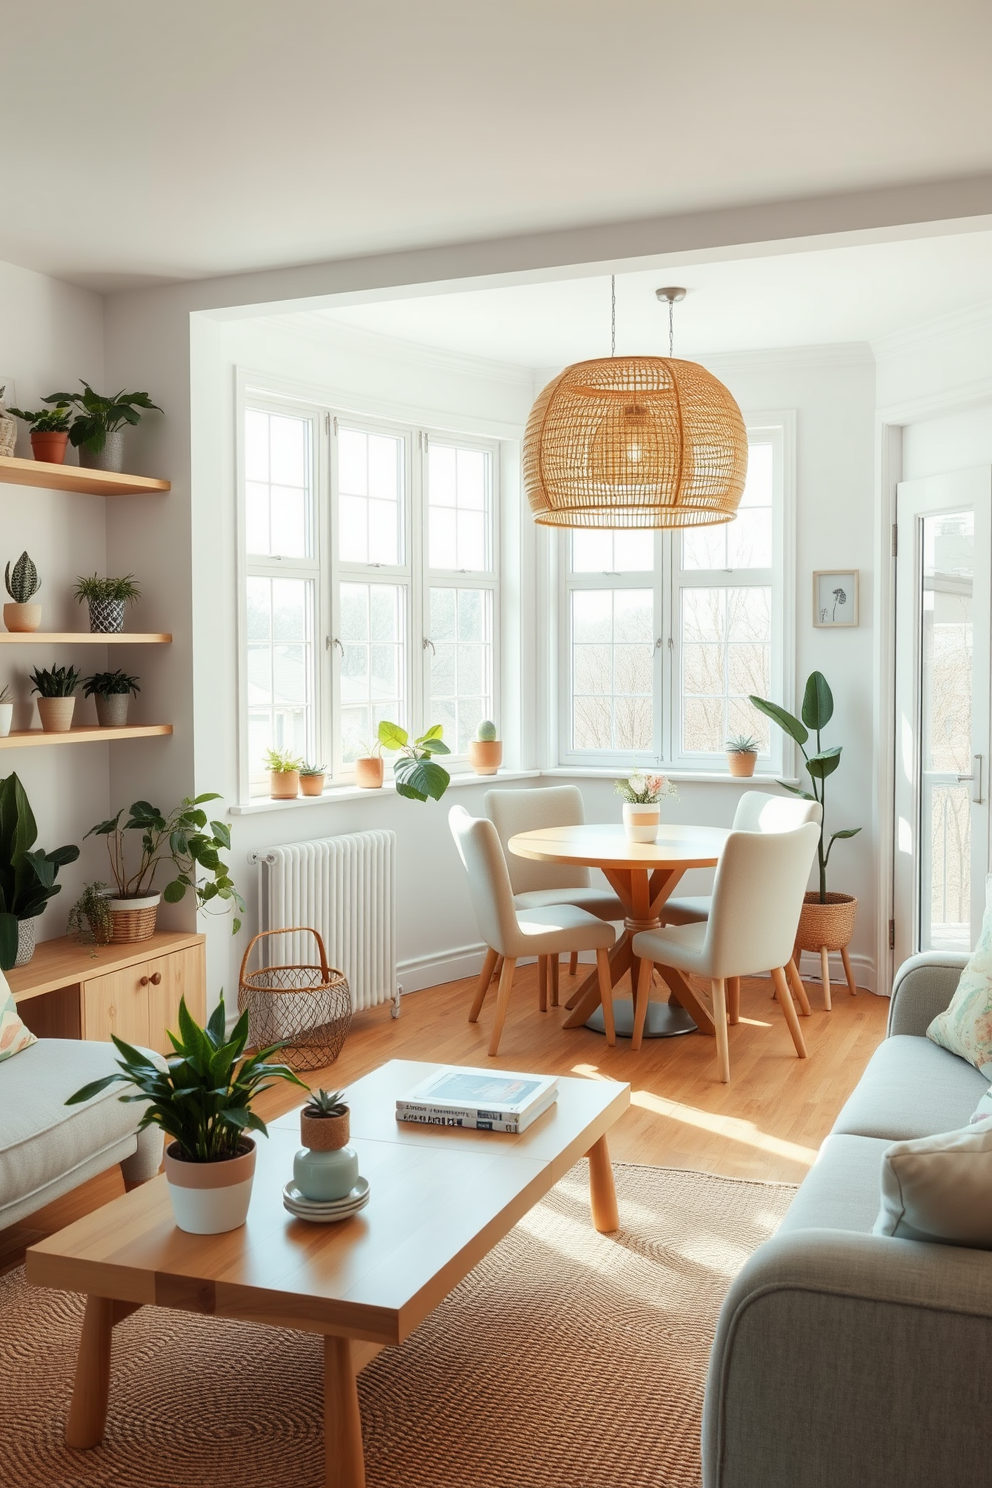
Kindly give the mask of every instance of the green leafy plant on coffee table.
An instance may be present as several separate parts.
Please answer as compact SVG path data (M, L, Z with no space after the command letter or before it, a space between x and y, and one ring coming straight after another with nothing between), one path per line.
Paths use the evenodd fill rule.
M57 395L52 399L42 399L46 402L53 401L56 405L33 412L12 407L8 408L8 412L27 422L34 433L64 433L70 430L70 424L72 417L72 410L66 395Z
M733 754L749 754L758 752L760 745L760 741L755 735L733 735L725 741L726 752Z
M127 674L121 670L110 672L101 672L93 674L83 680L84 697L106 697L116 695L132 694L136 695L140 690L138 679Z
M80 944L108 944L111 938L112 926L112 917L107 901L111 886L99 881L85 885L82 893L70 909L67 921L67 936Z
M249 1035L248 1013L242 1015L228 1038L223 995L204 1028L197 1024L182 998L178 1009L179 1035L167 1033L173 1049L165 1072L146 1054L113 1035L119 1058L118 1072L94 1081L68 1098L66 1106L85 1102L117 1082L132 1088L137 1093L120 1095L122 1102L146 1102L137 1130L157 1125L178 1145L180 1158L193 1162L214 1162L232 1159L242 1153L247 1132L268 1133L264 1122L251 1107L257 1096L283 1079L307 1091L308 1087L288 1066L270 1061L286 1044L280 1042L244 1057Z
M8 560L5 571L5 586L13 602L19 604L29 603L33 596L40 590L41 582L35 565L25 550L12 566Z
M282 773L301 772L304 762L302 758L291 755L288 751L282 751L271 748L264 754L264 763L267 770L271 773Z
M141 591L132 574L117 578L100 577L95 574L89 577L79 576L73 593L78 603L89 602L116 602L133 603L141 597Z
M15 772L0 781L0 968L7 970L13 967L17 954L18 922L40 915L50 900L62 891L56 880L59 868L75 861L79 856L79 847L69 844L50 852L33 848L37 837L37 825L25 791Z
M126 425L136 426L140 423L143 411L163 411L149 399L147 392L128 392L123 389L109 397L97 393L81 378L83 392L54 393L41 401L61 406L70 405L79 411L69 431L70 442L75 448L84 445L95 454L104 448L107 433L118 431Z
M436 724L417 739L411 740L407 731L394 723L381 721L378 728L378 740L383 747L400 755L392 767L397 795L425 802L429 799L440 800L450 781L450 773L432 757L451 752L442 739L443 727Z
M54 666L50 669L35 668L29 675L33 684L32 691L45 698L65 698L73 696L80 682L81 674L75 667L58 667Z

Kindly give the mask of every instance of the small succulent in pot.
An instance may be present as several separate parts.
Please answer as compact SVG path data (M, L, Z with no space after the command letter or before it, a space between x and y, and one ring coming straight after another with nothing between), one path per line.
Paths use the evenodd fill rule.
M330 1092L321 1089L310 1092L310 1099L301 1112L301 1139L305 1147L316 1152L338 1151L348 1145L350 1134L350 1109L342 1090Z
M114 633L124 631L125 606L140 598L141 592L131 573L119 578L100 578L95 574L90 577L78 576L74 594L78 603L88 602L90 633Z
M84 679L83 686L84 696L95 698L98 721L101 727L126 727L130 695L136 695L140 690L138 679L127 674L121 670L116 671L96 673Z
M756 736L740 734L732 736L726 740L725 748L727 752L729 772L734 777L750 777L754 772L760 741Z
M265 766L270 774L270 794L273 799L295 799L299 793L300 781L300 772L304 764L302 758L292 755L287 751L271 748L265 752L264 760Z
M62 406L71 405L78 410L69 432L69 440L79 451L80 464L86 467L120 472L123 468L123 433L127 425L135 426L141 422L141 411L163 411L149 399L147 392L128 392L123 389L110 396L97 394L88 383L81 379L83 391L53 394L42 401Z
M66 732L70 730L75 704L75 693L80 681L80 673L75 667L55 667L48 669L35 668L29 675L33 684L32 691L38 694L38 707L43 730L50 732Z
M478 725L475 739L469 742L469 760L476 774L495 775L502 761L502 743L498 740L496 724L490 720L485 720Z
M300 789L303 796L319 797L323 792L326 770L324 764L303 763L299 769Z
M67 397L56 395L51 399L42 399L43 403L50 401L55 405L34 412L11 407L8 412L29 423L32 452L35 460L63 465L68 441L72 411Z
M35 565L25 550L13 565L8 561L5 571L5 585L12 603L4 603L3 614L4 622L8 630L17 633L36 632L41 622L41 605L31 602L33 597L40 590L41 582Z

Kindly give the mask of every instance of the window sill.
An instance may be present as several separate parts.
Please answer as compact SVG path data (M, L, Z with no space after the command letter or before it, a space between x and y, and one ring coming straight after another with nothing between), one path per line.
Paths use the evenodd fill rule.
M721 783L747 788L749 782L761 785L784 783L790 785L800 784L798 777L784 777L778 774L758 772L749 777L733 777L726 771L698 771L657 767L643 767L647 772L656 769L672 781L691 783ZM580 779L584 778L611 780L622 778L623 772L621 768L560 766L546 769L540 772L542 776Z
M339 802L396 795L394 781L385 781L382 787L371 789L350 785L327 788L320 797L299 797L287 800L276 800L269 798L257 798L247 803L231 805L228 813L233 816L250 816L269 812L305 810L335 804ZM496 776L480 775L466 771L452 775L448 790L471 786L490 786L497 781L534 779L547 772L502 770Z

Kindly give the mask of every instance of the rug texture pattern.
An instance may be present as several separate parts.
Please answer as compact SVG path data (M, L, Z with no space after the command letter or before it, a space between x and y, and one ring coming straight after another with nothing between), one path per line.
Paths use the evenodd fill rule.
M551 1192L400 1348L384 1351L359 1378L369 1488L698 1488L701 1393L721 1298L746 1258L776 1228L795 1192L791 1186L726 1179L694 1172L616 1164L622 1230L611 1236L596 1235L589 1218L587 1169L583 1162ZM303 1488L322 1488L322 1344L316 1337L151 1307L134 1314L115 1329L111 1398L105 1443L91 1452L69 1451L63 1437L83 1305L79 1296L28 1287L21 1269L0 1279L0 1484L5 1488Z

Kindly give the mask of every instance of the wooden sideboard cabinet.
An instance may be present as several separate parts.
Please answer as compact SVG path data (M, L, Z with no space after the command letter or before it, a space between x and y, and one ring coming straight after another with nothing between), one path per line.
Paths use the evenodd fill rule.
M191 1014L201 1023L206 1015L205 938L201 935L162 931L143 941L127 945L87 946L62 938L39 943L31 962L6 974L25 1024L39 1037L79 1038L106 1041L114 1034L126 1041L165 1053L172 1052L165 1031L176 1029L179 1001L184 995Z

